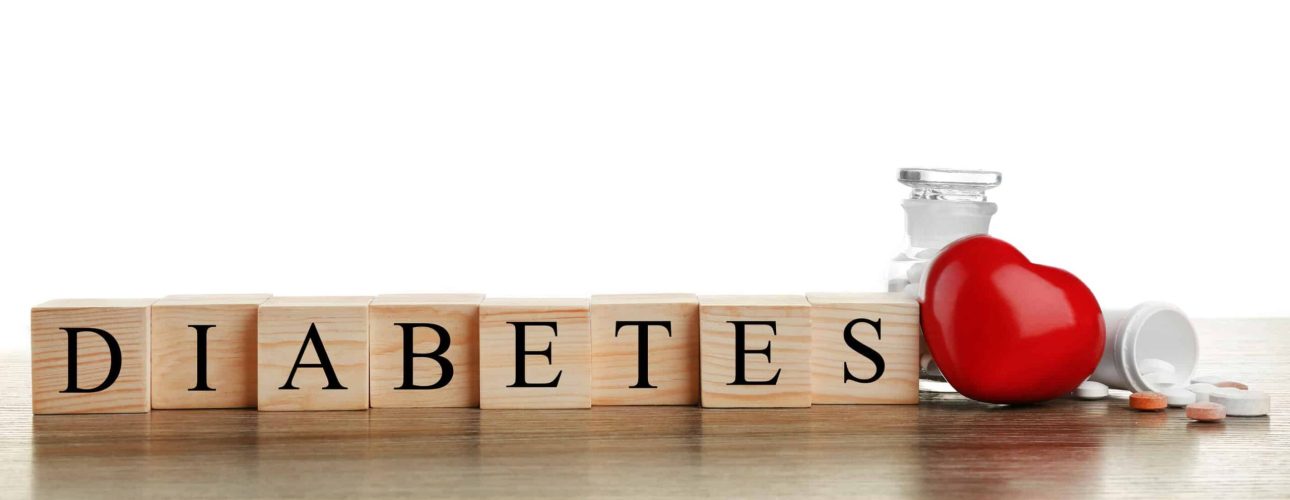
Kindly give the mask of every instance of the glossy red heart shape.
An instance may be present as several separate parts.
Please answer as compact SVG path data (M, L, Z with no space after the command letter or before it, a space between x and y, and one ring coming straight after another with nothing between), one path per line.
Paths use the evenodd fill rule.
M1094 295L1077 277L1061 269L1035 264L1006 241L983 235L962 238L948 245L932 262L926 276L926 294L921 310L922 328L930 353L948 382L963 395L976 400L993 403L1031 403L1052 399L1070 392L1093 372L1103 352L1105 334L1101 309Z

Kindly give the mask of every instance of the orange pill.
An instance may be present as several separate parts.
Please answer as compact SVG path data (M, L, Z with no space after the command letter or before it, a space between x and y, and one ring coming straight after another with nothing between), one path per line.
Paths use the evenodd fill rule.
M1242 390L1248 390L1248 386L1242 383L1233 381L1223 381L1213 385L1217 387L1225 387L1234 388Z
M1223 420L1226 415L1225 407L1220 404L1209 402L1201 402L1188 405L1185 410L1186 416L1190 419L1202 422L1215 422Z
M1143 411L1157 411L1167 408L1167 399L1165 395L1154 392L1140 392L1131 394L1129 400L1129 404L1132 409Z

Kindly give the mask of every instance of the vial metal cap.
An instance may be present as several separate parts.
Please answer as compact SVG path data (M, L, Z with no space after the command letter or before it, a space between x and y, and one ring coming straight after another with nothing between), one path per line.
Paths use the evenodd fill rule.
M986 201L985 191L1001 184L1001 173L993 171L916 168L903 168L899 170L898 181L912 188L910 199L919 200L936 200L982 202Z
M918 168L900 168L898 179L901 183L913 187L928 187L929 185L975 187L987 189L998 186L1001 182L1002 176L1000 172L991 171Z

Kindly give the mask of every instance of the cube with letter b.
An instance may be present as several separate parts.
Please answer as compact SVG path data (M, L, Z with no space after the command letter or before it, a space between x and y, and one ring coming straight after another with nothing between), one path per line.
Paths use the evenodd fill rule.
M591 357L589 303L588 299L505 299L488 298L481 303L479 315L480 408L589 408L591 404Z
M256 406L256 364L258 308L271 296L267 294L247 294L243 295L174 295L165 297L153 304L151 316L152 405L156 409L234 408Z
M258 355L257 364L258 410L265 411L346 410L367 409L369 404L368 309L372 297L274 297L260 305L258 321Z
M137 413L150 411L150 376L149 353L150 306L156 299L66 299L46 302L31 309L32 387L32 405L34 414L103 413Z
M372 408L417 407L476 407L479 401L478 366L478 316L483 294L396 294L378 296L369 307L370 377L370 399Z
M807 407L812 403L809 373L810 343L810 305L803 296L700 296L701 392L702 406L714 408L787 407Z
M919 307L916 301L902 293L864 293L860 294L813 293L806 295L812 307L812 352L811 365L813 402L820 404L916 404L918 400L919 342Z
M698 403L698 300L694 294L636 294L632 295L597 295L591 297L592 369L592 405L692 405Z

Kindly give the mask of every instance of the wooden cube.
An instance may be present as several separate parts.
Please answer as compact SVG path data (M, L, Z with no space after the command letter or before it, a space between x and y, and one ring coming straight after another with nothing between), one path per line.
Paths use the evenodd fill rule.
M156 299L66 299L46 302L31 309L32 389L32 407L35 414L104 413L136 413L150 411L150 379L149 350L150 306Z
M860 294L813 293L806 296L811 305L812 338L811 376L813 404L918 404L919 346L920 325L918 302L902 293L864 293Z
M248 294L244 295L174 295L163 298L152 305L151 323L152 407L156 409L235 408L256 406L256 379L257 323L259 305L270 298L269 294Z
M803 296L778 296L751 295L747 296L700 296L701 400L703 407L718 408L762 407L806 407L811 405L809 362L811 353L810 336L810 305Z
M691 294L648 294L644 295L595 295L590 302L592 349L592 405L692 405L698 403L699 358L698 335L698 298Z
M478 349L479 310L483 295L473 294L409 294L378 296L369 307L370 377L370 400L372 408L419 407L475 407L479 404Z
M589 304L588 299L500 299L488 298L481 303L479 316L480 388L480 407L485 409L502 408L589 408L591 404L591 358Z
M257 408L262 411L353 410L368 408L369 399L368 362L368 307L372 297L273 297L260 306L258 322L258 397Z

